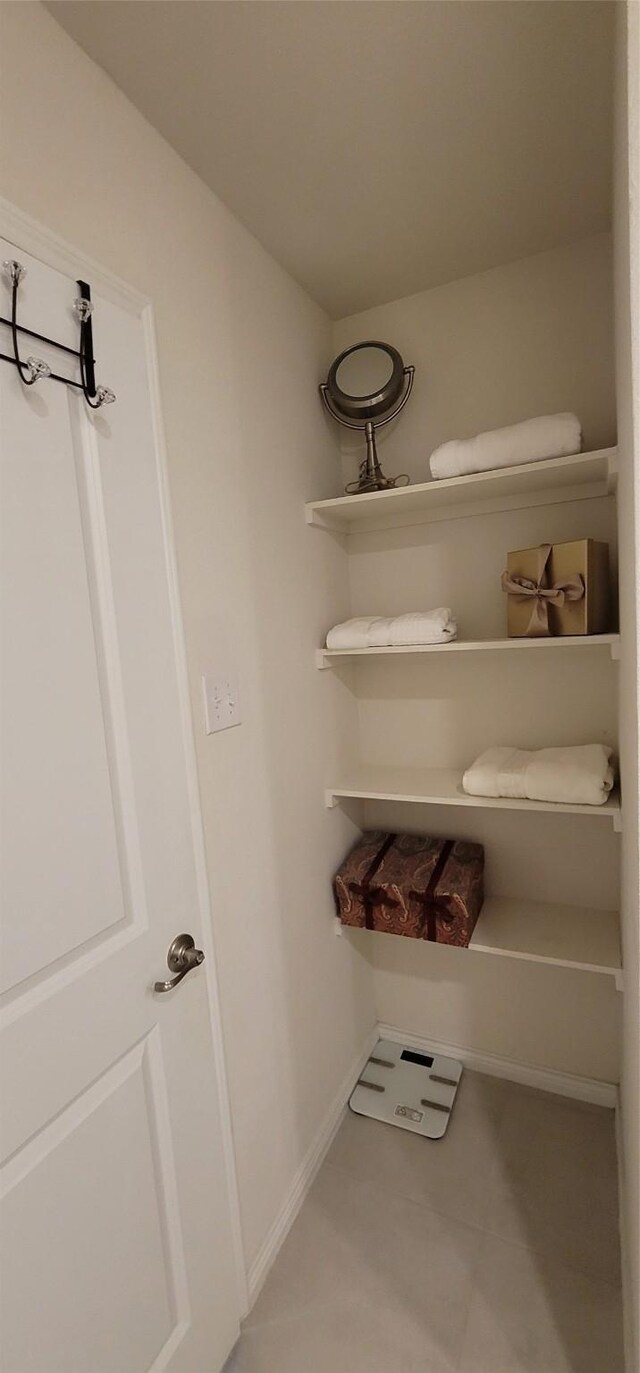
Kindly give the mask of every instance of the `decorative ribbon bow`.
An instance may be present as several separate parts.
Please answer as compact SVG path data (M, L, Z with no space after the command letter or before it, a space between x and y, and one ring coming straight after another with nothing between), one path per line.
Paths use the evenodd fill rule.
M525 632L526 637L544 637L550 635L548 610L550 605L561 607L567 602L579 601L586 594L583 577L578 574L573 578L550 586L543 584L547 573L547 567L552 549L552 544L542 544L537 551L538 557L537 577L535 581L522 577L514 577L507 570L502 573L501 583L503 591L521 601L533 598L530 619Z
M385 888L371 886L367 881L360 883L352 882L348 884L349 894L361 900L363 906L365 918L365 928L370 929L374 928L375 911L377 907L386 907L394 909L401 907L406 911L406 906L399 893L399 899L395 899Z

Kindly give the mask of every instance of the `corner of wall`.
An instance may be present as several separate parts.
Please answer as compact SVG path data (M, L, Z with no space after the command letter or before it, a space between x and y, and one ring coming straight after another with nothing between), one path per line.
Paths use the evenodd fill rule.
M640 202L638 179L640 163L640 8L636 2L617 6L614 232L617 398L620 461L619 502L621 660L620 665L620 733L625 772L623 781L625 814L622 855L622 935L624 972L623 1055L620 1126L621 1198L627 1373L636 1373L640 1365L640 862L638 832L640 809L639 784L639 743L640 731L638 685L640 622Z

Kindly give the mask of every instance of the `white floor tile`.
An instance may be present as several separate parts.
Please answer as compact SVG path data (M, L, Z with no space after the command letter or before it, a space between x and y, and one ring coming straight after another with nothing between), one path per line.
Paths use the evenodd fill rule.
M482 1237L479 1231L448 1219L401 1196L350 1176L345 1172L325 1164L248 1319L246 1329L255 1332L285 1322L302 1340L307 1321L310 1329L334 1331L335 1321L344 1330L378 1329L381 1347L394 1338L418 1367L456 1370L470 1290L471 1276ZM252 1348L261 1343L252 1339Z
M621 1301L619 1288L584 1277L552 1259L487 1236L484 1241L479 1269L472 1296L459 1373L622 1373Z
M616 1168L612 1113L466 1072L446 1137L437 1143L349 1113L246 1322L226 1373L622 1373L621 1325L616 1208Z
M420 1333L383 1307L352 1306L345 1300L295 1319L266 1326L252 1327L243 1334L235 1359L229 1366L228 1373L449 1373L458 1366L442 1359L435 1352L425 1349Z
M489 1188L490 1203L485 1220L486 1228L501 1238L513 1240L560 1260L589 1276L618 1284L620 1280L616 1156L613 1113L602 1108L587 1107L543 1094L515 1090L509 1093Z

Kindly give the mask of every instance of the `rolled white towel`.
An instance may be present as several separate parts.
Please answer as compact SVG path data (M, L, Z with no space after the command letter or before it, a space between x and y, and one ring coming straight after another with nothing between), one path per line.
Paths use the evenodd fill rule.
M450 641L456 637L457 625L450 608L440 607L428 612L417 612L407 613L397 617L391 621L389 642L390 646L417 645Z
M601 744L560 747L529 751L503 746L491 748L481 754L463 776L463 790L469 794L495 798L502 797L574 804L601 805L605 803L613 787L615 776L611 761L613 750Z
M394 623L393 617L381 617L376 619L372 620L368 633L368 638L367 647L382 647L389 646L391 642L392 627Z
M506 427L481 433L469 440L452 440L436 448L430 456L430 469L434 479L443 479L578 453L581 446L581 424L574 414L568 412L534 418Z
M344 650L376 647L424 645L449 641L456 637L457 625L450 608L440 607L428 612L412 612L396 617L359 617L335 626L327 635L326 648L336 650Z
M379 617L357 617L334 626L328 633L326 639L326 647L333 650L356 648L364 648L369 647L369 632L372 625L378 621Z

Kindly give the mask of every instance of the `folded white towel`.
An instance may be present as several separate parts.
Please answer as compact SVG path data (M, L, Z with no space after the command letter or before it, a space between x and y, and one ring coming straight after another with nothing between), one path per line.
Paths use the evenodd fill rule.
M450 641L456 637L457 625L450 609L445 606L426 612L412 612L396 617L359 617L335 626L327 633L326 648L337 650L394 646L417 646Z
M528 751L507 747L493 747L481 754L463 776L463 790L469 794L491 797L503 797L573 804L602 805L607 800L615 779L611 761L613 750L601 744L548 748L535 751Z
M581 446L581 424L573 413L560 413L531 419L506 427L481 433L469 440L452 440L436 448L430 458L431 474L436 479L443 479L578 453Z

